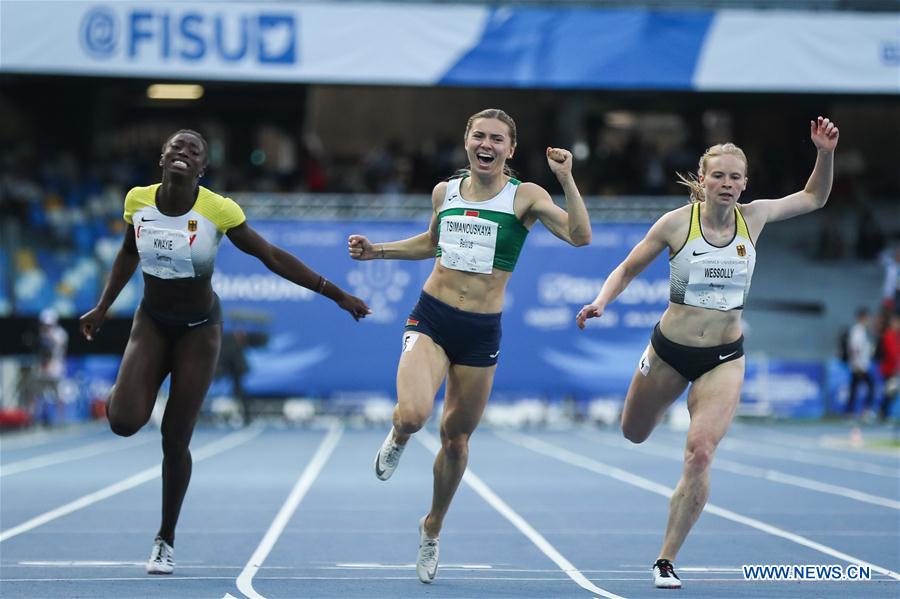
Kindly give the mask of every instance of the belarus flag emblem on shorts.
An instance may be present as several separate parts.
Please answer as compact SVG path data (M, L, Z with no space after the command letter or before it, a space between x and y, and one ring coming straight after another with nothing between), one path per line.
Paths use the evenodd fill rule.
M406 321L406 325L404 326L416 326L420 323L419 322L418 320L412 318L408 318Z
M465 216L478 217L479 215L479 211L473 210L466 210L464 213Z

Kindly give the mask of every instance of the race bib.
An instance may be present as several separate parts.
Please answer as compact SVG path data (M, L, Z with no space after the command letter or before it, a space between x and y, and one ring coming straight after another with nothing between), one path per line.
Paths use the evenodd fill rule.
M720 310L728 310L741 307L744 301L744 296L748 278L748 260L734 257L702 257L691 261L689 279L685 294L685 304L698 307Z
M191 257L190 238L186 232L174 230L150 228L142 225L136 235L136 239L143 272L156 277L166 279L173 279L194 277L195 273Z
M498 224L492 221L472 216L447 216L442 219L439 243L441 250L441 264L448 268L462 271L486 274L491 274L496 248Z

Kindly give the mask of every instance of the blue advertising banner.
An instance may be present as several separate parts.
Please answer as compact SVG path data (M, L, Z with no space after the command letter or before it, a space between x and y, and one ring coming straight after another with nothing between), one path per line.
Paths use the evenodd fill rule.
M352 261L346 251L349 234L364 234L374 242L404 239L424 232L427 223L255 221L252 226L271 242L287 250L353 294L365 299L374 313L359 324L325 298L283 280L226 241L221 247L213 284L222 301L227 329L243 328L268 335L268 343L249 352L250 371L244 381L248 393L255 396L328 395L341 391L375 391L393 396L404 323L434 265L434 261ZM648 224L597 223L592 245L574 249L539 226L530 234L508 288L503 318L503 338L494 391L500 393L590 396L611 393L623 395L652 328L666 306L668 295L668 270L665 256L661 256L622 294L601 319L592 319L585 331L579 331L573 319L578 310L596 296L606 276L645 234Z
M739 415L772 416L782 418L819 418L825 415L825 408L823 380L825 373L822 363L809 361L792 361L757 359L748 359Z

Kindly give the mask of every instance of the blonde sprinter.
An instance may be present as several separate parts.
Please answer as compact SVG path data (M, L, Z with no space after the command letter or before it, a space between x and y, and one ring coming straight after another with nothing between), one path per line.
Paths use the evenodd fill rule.
M490 108L470 117L463 137L470 168L450 180L438 183L432 192L433 214L428 231L410 239L374 244L361 234L349 237L349 255L356 260L389 259L421 260L437 258L418 302L407 320L397 375L398 400L393 413L393 427L375 458L375 474L384 481L391 476L411 435L423 427L431 413L436 392L446 378L447 385L440 431L442 445L434 464L434 483L431 510L419 523L420 545L416 571L421 581L429 584L435 578L438 561L438 537L451 500L466 469L469 437L478 425L490 394L500 348L500 317L506 288L529 229L539 220L555 235L574 246L584 246L592 240L588 214L572 176L572 156L568 151L551 147L546 150L548 164L566 195L566 211L555 205L543 187L513 179L506 164L516 151L516 125L504 111Z
M766 224L815 211L825 205L832 187L834 153L839 137L838 127L824 116L810 122L811 138L817 152L816 163L804 189L782 198L737 204L747 185L747 160L740 148L730 143L713 146L700 158L698 177L680 180L691 189L691 203L663 215L607 279L595 300L581 309L575 320L582 330L587 319L601 317L606 307L665 249L670 256L670 301L633 376L622 413L622 427L625 437L637 444L646 440L668 407L689 385L688 406L691 417L682 476L671 499L669 518L661 550L652 571L657 588L680 588L672 562L707 501L709 489L709 470L715 449L727 431L739 401L745 368L741 315L753 274L756 241Z

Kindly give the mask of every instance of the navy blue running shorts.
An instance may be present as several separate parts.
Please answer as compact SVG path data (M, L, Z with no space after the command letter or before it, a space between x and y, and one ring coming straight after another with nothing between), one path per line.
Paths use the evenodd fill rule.
M443 349L452 364L481 367L494 366L498 361L502 333L501 324L501 313L478 313L460 310L441 301L423 291L417 303L406 321L405 331L425 334Z

